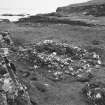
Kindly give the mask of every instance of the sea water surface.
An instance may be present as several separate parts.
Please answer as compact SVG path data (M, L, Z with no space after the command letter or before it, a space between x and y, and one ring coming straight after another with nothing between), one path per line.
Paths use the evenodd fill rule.
M31 15L35 15L38 14L38 11L32 10L32 9L8 9L8 8L7 9L2 9L0 8L0 21L2 21L2 19L8 19L8 20L13 22L13 21L16 21L21 18L27 17ZM13 16L9 16L11 13ZM20 15L23 15L23 16L20 16ZM6 16L4 16L6 14ZM19 15L19 16L18 15Z

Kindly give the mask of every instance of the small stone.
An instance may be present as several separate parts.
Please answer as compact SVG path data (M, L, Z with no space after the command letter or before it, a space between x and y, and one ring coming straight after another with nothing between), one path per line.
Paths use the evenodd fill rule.
M89 83L82 89L82 93L86 102L91 103L91 104L88 104L90 105L92 104L93 105L105 105L105 84L101 82L91 82L93 83Z

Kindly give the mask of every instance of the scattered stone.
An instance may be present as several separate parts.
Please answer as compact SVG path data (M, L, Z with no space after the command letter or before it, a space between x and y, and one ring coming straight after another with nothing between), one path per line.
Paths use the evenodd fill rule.
M105 84L101 82L91 82L93 83L89 83L82 89L82 93L85 100L89 105L105 105Z
M32 105L30 101L30 98L28 93L27 88L24 84L20 82L16 75L16 69L14 64L8 60L8 56L12 55L11 54L11 45L13 44L8 32L3 32L1 33L0 34L0 42L1 46L0 51L0 105Z
M37 71L41 69L39 68L42 68L47 71L47 73L52 77L56 79L54 80L61 80L66 77L63 76L70 75L71 77L71 75L79 81L79 80L83 80L83 81L91 79L90 77L92 77L91 70L91 69L101 65L101 61L99 55L98 56L95 52L91 52L91 53L86 50L76 46L71 45L64 43L62 43L58 41L49 40L45 40L43 41L39 41L32 44L31 45L29 50L28 48L30 47L24 46L26 50L22 50L17 53L18 57L17 57L19 61L23 61L27 63L29 63L33 66L36 71L37 68Z

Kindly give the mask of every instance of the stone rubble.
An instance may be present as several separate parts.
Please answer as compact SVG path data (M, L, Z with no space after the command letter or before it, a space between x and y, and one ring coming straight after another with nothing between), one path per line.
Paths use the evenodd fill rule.
M38 41L22 46L15 47L13 42L8 33L9 32L4 32L0 33L0 82L0 105L32 105L30 101L30 98L28 93L27 88L24 84L20 82L17 76L11 65L11 61L10 60L18 61L27 64L31 65L34 69L34 72L37 71L43 70L43 73L45 70L46 74L47 78L48 78L55 81L60 81L67 78L73 78L77 81L82 82L87 82L87 85L82 89L82 93L84 97L89 104L90 105L105 105L105 84L97 82L93 83L88 82L93 76L92 71L98 67L100 67L102 62L100 56L98 55L94 52L89 52L85 49L83 49L80 47L75 46L54 40L46 40ZM13 47L17 51L12 51Z
M87 83L85 87L82 89L82 93L84 97L86 102L90 105L105 105L105 83L99 82L101 81L97 81L95 82Z
M13 43L10 37L8 32L4 32L0 33L0 46L1 44L0 52L0 105L32 105L30 101L30 98L28 93L27 88L24 84L20 82L14 71L13 67L11 67L15 64L13 64L8 60L8 56L9 56L11 51L10 50L11 46L13 46Z
M84 79L85 81L85 77L89 79L91 74L91 70L96 67L101 65L101 61L99 55L98 55L94 52L89 53L89 52L84 49L81 48L76 46L72 46L68 44L59 42L60 41L47 40L43 40L45 41L40 41L32 44L31 47L33 48L29 49L28 48L30 47L26 47L27 50L22 50L18 51L18 57L17 55L18 60L30 63L34 68L35 70L37 69L44 68L52 75L53 79L58 80L59 80L63 79L65 75L70 75L77 79L77 80L81 80Z

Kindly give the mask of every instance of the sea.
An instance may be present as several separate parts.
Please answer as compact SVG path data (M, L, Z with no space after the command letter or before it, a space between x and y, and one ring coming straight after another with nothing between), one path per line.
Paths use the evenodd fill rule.
M21 18L28 17L32 15L40 14L41 13L45 13L43 12L37 11L30 9L7 9L9 8L5 9L7 8L4 9L0 8L0 21L2 21L2 19L7 19L12 22L17 21ZM11 14L15 16L8 16L7 14L9 14L10 15ZM25 15L23 16L16 16L18 15ZM50 13L49 11L48 13ZM6 14L6 17L5 15Z

